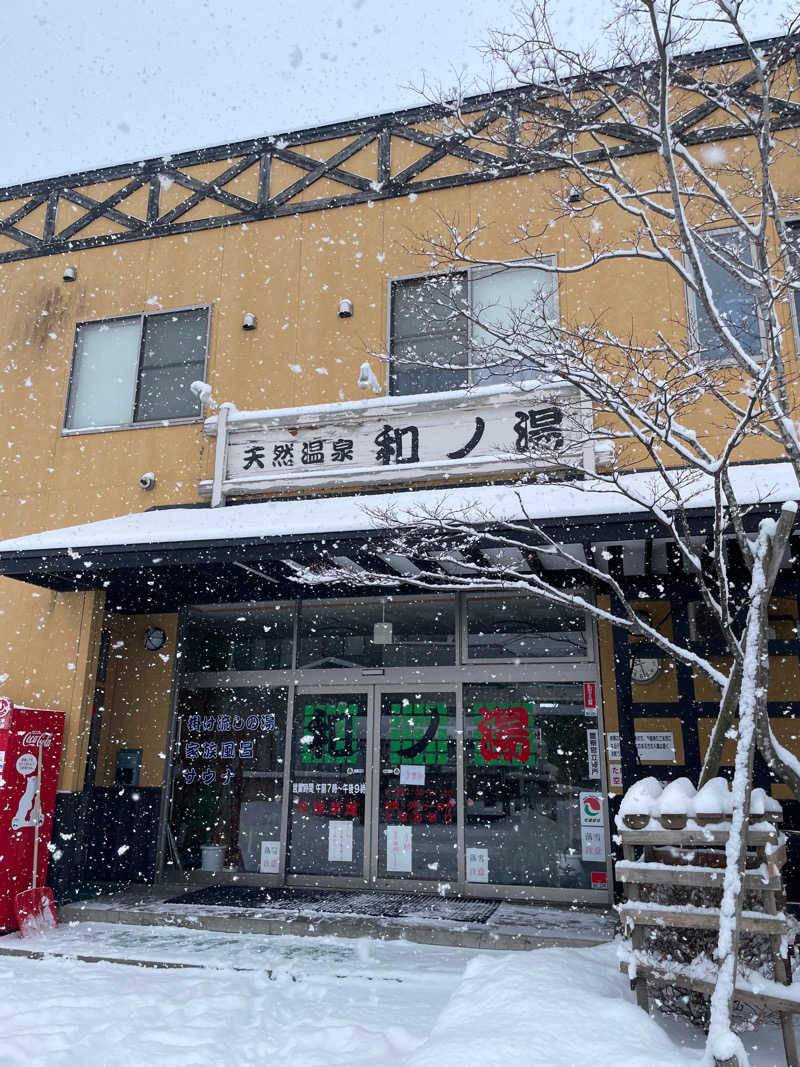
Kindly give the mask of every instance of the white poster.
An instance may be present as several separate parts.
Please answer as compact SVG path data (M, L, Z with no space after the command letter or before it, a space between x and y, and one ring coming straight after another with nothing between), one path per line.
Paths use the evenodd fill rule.
M639 759L644 762L665 760L675 762L675 754L674 737L672 732L640 732L636 731L636 746ZM607 748L609 761L621 761L620 733L610 731L607 735Z
M597 863L604 862L606 858L605 837L605 833L603 827L597 828L585 826L581 828L582 860L585 862Z
M328 860L332 862L344 862L351 863L353 859L353 823L349 820L329 820Z
M412 872L412 828L408 826L386 826L387 854L387 871Z
M600 763L598 733L598 729L587 729L586 733L587 739L588 777L592 779L600 779Z
M589 826L595 826L602 827L604 823L602 796L599 792L580 792L580 818L582 827Z
M638 757L642 762L663 761L675 762L675 752L674 737L672 732L636 732L636 745Z
M488 883L488 849L482 848L466 848L466 880L469 882Z
M617 762L608 764L609 784L611 788L622 788L622 771L621 764Z
M261 845L259 870L261 873L280 874L280 843L276 841L262 841Z
M425 785L425 764L419 765L401 765L400 770L400 785Z

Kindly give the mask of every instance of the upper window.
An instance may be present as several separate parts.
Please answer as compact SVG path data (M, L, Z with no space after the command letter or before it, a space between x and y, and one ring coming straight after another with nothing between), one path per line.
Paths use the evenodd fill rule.
M509 358L508 342L513 336L530 343L545 321L556 320L556 275L531 263L516 265L479 268L442 275L396 280L391 285L391 353L390 392L394 395L435 392L535 377L535 373L520 360ZM496 340L497 333L506 338L506 342Z
M752 252L749 241L745 235L735 230L722 230L704 234L717 244L721 254L729 257L733 271L714 260L705 250L700 249L700 261L709 286L711 297L722 321L747 354L758 358L761 352L761 334L755 294L736 273L737 263L745 268L752 265ZM706 362L729 358L729 352L720 339L710 318L694 294L689 294L693 339L699 360Z
M205 377L208 338L209 308L201 308L141 315L77 324L65 429L74 430L200 417L200 401L190 390L191 382Z

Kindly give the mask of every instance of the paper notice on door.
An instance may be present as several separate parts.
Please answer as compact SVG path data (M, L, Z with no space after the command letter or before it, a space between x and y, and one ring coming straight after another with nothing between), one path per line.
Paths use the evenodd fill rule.
M581 829L582 861L593 863L604 862L606 858L605 837L604 829L584 826Z
M280 874L280 843L276 841L262 841L261 844L259 872L263 873Z
M488 883L488 849L482 848L466 848L466 881L473 882Z
M353 822L348 820L329 820L328 861L333 862L344 862L351 863L353 859Z
M386 826L387 854L387 871L412 872L412 828L408 826Z
M400 785L425 785L425 764L419 765L401 765L400 770Z

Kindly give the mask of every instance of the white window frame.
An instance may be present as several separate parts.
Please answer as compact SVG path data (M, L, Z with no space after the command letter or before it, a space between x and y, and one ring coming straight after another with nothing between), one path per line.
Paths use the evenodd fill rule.
M205 310L207 314L206 322L205 353L203 372L198 377L205 380L208 367L211 330L212 304L200 303L175 308L161 309L150 312L136 312L76 322L63 417L61 435L65 436L121 430L142 429L168 425L184 425L202 422L203 415L200 409L197 415L146 421L132 421L98 426L82 427L68 427L68 421L74 383L75 366L80 328L86 326L98 326L104 323L119 322L125 320L138 320L139 328L138 358L136 371L137 391L141 369L142 349L144 334L144 324L146 319L189 311Z
M731 365L734 361L732 357L726 356L701 358L698 354L699 350L698 315L698 304L696 295L687 282L685 286L687 309L687 320L690 349L695 355L695 361L698 367ZM751 357L761 362L764 358L765 331L761 315L756 303L755 312L759 338L759 350ZM720 235L727 233L740 233L736 227L726 226L703 231ZM753 244L750 240L751 260L753 259ZM684 265L689 267L688 257L684 256Z
M386 375L386 395L401 397L413 394L391 392L391 386L393 359L393 346L392 319L394 286L399 283L423 279L443 278L455 275L466 275L466 300L470 315L474 314L473 295L473 282L476 277L484 276L507 269L529 266L535 267L544 264L555 266L557 262L557 254L546 254L539 257L531 257L494 264L482 264L460 267L456 270L430 271L388 277L388 287L386 321L387 351L389 356ZM467 383L459 389L468 389L474 386L472 378L473 364L472 360L473 344L472 337L474 324L471 318L467 322L468 331L467 350ZM553 283L554 322L560 322L560 298L558 280L558 275L552 271ZM499 384L497 383L478 383L482 384Z

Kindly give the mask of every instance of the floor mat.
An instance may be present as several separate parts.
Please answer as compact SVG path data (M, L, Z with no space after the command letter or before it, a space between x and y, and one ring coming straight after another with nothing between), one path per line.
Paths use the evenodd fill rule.
M479 923L485 923L496 911L499 902L467 899L445 898L433 894L413 896L408 894L376 892L346 892L285 888L269 889L251 886L210 886L166 900L166 904L176 904L247 908L320 914L368 916L390 918L424 918Z

